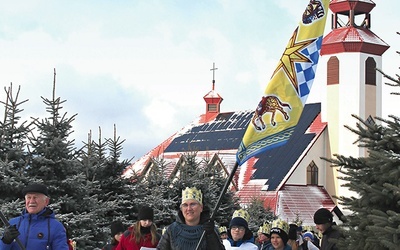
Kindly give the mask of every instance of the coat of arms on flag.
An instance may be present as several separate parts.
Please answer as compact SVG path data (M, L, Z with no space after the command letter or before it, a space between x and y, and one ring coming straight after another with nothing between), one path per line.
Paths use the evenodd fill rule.
M239 165L243 164L249 158L263 151L280 146L286 143L292 134L299 120L312 85L314 80L319 57L329 4L329 0L311 0L303 13L298 26L293 33L264 92L260 99L253 116L240 145L236 157Z

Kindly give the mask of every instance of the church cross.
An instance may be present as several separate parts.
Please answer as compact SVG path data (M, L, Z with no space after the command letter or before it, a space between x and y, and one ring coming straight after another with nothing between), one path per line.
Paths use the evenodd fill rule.
M209 70L213 71L213 80L212 81L213 85L212 90L214 90L215 84L215 70L219 69L217 68L215 68L215 61L213 64L213 68Z

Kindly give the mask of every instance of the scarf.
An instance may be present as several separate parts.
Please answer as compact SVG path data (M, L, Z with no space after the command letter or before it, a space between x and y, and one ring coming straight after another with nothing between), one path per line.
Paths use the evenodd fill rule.
M201 225L193 226L189 226L185 224L175 223L174 223L170 225L171 229L171 236L173 240L174 238L174 243L173 243L175 247L174 249L178 249L187 250L196 249L196 247L200 239L203 232L203 226ZM203 239L200 249L206 249L205 241Z

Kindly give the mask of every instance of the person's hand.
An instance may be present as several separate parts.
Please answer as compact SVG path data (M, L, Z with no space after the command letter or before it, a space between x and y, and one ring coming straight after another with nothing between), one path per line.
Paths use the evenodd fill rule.
M205 230L205 234L207 235L211 235L211 234L215 233L215 227L214 220L210 219L206 221L203 225L203 229Z
M20 234L17 228L16 229L16 225L11 225L7 227L6 226L2 240L5 244L11 244Z

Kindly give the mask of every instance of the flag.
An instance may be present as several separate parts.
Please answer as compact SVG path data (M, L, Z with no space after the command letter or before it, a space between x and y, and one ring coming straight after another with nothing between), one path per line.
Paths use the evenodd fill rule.
M251 157L259 153L285 144L293 133L302 113L307 98L314 80L319 57L329 4L329 0L310 0L304 12L298 26L294 31L264 92L260 99L253 116L247 128L237 152L236 156L238 165L241 165Z

